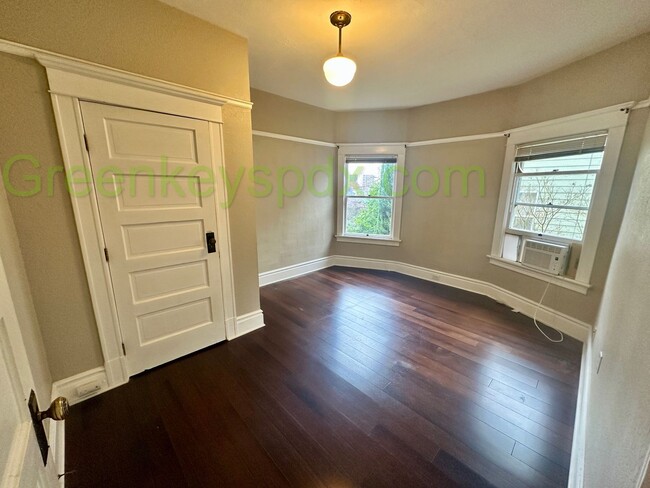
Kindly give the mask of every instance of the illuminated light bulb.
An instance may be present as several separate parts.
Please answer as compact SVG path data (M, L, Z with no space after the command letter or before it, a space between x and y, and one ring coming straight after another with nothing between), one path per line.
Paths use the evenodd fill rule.
M356 72L356 64L353 60L341 55L337 55L328 59L323 66L323 70L326 78L329 83L335 86L340 87L347 85L353 80Z

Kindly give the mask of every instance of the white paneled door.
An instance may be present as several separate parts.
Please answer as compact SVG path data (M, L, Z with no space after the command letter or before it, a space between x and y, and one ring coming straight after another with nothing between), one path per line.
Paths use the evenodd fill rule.
M189 118L87 102L82 102L81 106L92 170L93 178L119 322L125 348L129 376L136 374L225 339L225 321L217 239L217 215L214 167L208 122Z
M50 452L47 466L44 465L37 442L27 404L30 391L34 387L27 353L23 341L2 259L0 257L0 488L55 488L58 484L55 466ZM39 406L46 409L49 404ZM49 399L41 398L41 403Z

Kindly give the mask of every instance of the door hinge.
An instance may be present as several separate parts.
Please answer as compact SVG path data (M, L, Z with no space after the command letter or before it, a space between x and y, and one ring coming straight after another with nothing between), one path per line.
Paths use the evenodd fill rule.
M107 248L104 248L104 253L106 262L109 262L109 253Z
M126 356L126 350L125 345L122 341L122 345L123 355Z
M89 152L89 146L88 139L86 134L83 135L83 136L85 147L87 152Z

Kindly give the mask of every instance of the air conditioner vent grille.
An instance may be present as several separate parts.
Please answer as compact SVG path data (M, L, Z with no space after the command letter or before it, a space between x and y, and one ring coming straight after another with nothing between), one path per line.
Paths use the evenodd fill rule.
M521 261L522 264L554 274L560 275L564 273L568 259L569 247L562 245L557 245L539 241L531 240L525 240Z
M529 248L551 253L560 254L565 247L561 246L552 245L536 241L528 241L529 245Z

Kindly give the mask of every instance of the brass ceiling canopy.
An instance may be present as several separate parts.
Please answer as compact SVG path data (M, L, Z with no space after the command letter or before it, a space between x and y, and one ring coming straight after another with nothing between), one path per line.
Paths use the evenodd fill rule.
M351 14L345 11L334 11L330 16L330 22L336 27L340 29L350 24L351 20Z

